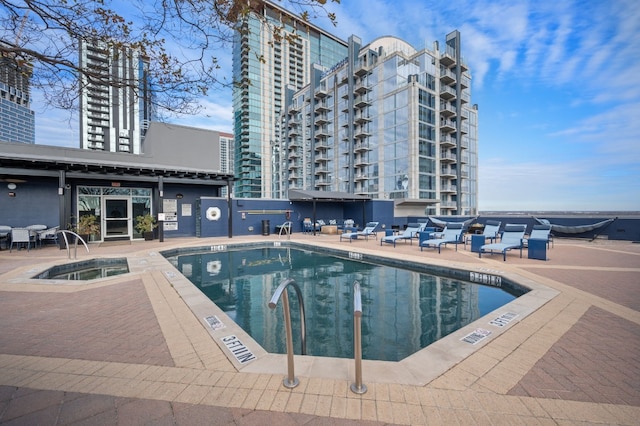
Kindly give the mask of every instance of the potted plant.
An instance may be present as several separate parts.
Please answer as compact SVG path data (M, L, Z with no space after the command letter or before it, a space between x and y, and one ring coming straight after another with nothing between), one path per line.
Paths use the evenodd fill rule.
M154 236L154 229L158 226L156 222L156 218L150 214L146 213L148 214L137 216L136 221L135 229L139 232L143 234L145 240L148 241L153 240Z
M74 232L80 236L85 242L88 242L90 237L100 233L100 225L96 216L92 214L84 214L79 217L75 224L69 224L68 229Z

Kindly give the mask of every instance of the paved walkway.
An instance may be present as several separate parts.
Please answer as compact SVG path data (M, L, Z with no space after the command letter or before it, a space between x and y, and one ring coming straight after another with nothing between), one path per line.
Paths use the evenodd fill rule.
M259 240L283 241L276 236L223 239L177 239L116 245L91 245L91 254L79 251L78 258L127 256L132 273L83 284L77 282L65 284L29 279L46 267L68 261L66 252L53 247L17 252L0 251L0 425L160 424L185 425L278 425L485 424L489 425L544 424L638 424L640 411L640 245L629 242L557 240L546 262L519 257L516 251L509 254L505 263L499 255L480 258L463 248L421 252L413 245L383 246L375 240L339 241L336 235L307 236L294 233L291 239L328 247L340 247L355 253L369 253L521 278L541 285L539 308L531 310L463 355L447 352L441 353L442 360L431 360L431 352L425 350L422 367L430 379L417 385L411 377L399 376L394 382L372 364L364 364L363 373L368 392L359 396L348 390L354 378L338 368L300 369L300 386L289 390L281 384L287 369L279 355L276 368L267 362L243 369L230 359L201 321L200 296L157 251L176 247L217 245Z

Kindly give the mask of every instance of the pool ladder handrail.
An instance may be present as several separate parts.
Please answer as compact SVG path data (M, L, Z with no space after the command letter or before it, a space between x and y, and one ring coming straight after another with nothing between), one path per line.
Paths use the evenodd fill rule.
M353 284L354 294L354 349L355 371L355 382L350 385L351 391L357 394L363 394L367 392L367 386L362 383L362 354L361 331L362 304L361 299L361 295L360 282L356 279Z
M278 300L282 297L285 322L287 356L288 374L283 381L283 385L288 388L294 388L299 385L299 380L295 377L294 370L294 359L291 320L290 309L288 295L286 289L290 284L295 289L297 296L300 310L301 328L301 354L306 355L306 325L304 305L301 290L293 278L287 278L282 281L275 291L268 305L272 309L276 308Z
M55 234L62 234L65 242L65 246L67 251L68 259L71 259L71 254L67 234L71 234L75 236L74 249L74 259L77 259L77 245L80 240L85 247L89 254L89 248L87 244L81 236L74 232L69 230L58 230Z
M285 231L287 235L287 239L290 240L291 236L291 230L292 222L290 221L286 221L280 226L279 235L279 239L282 235L283 231Z

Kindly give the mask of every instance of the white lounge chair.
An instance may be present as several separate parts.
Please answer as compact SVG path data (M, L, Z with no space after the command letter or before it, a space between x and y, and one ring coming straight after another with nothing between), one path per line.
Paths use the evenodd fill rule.
M500 243L487 244L480 247L479 253L479 257L481 257L483 253L491 253L498 252L503 254L503 260L506 261L506 253L510 250L520 248L520 257L522 257L523 240L526 228L526 225L522 224L506 224L502 235Z
M377 240L377 235L375 230L380 222L369 222L366 226L362 231L349 232L345 232L340 235L340 242L343 238L345 239L349 239L350 243L354 239L358 238L363 235L367 241L368 237L373 235Z
M385 236L380 239L380 245L383 245L383 243L390 243L395 247L397 241L409 241L412 245L412 241L416 234L420 231L421 227L417 224L408 224L407 228L403 232L402 234Z
M431 238L420 242L420 246L421 252L425 247L430 248L438 248L438 253L440 253L442 245L451 244L455 244L457 252L457 245L462 242L462 235L464 228L464 223L448 223L444 229L441 238Z

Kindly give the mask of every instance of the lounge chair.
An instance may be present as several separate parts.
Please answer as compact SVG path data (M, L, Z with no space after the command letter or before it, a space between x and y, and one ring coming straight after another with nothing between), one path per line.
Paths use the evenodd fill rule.
M377 235L375 230L380 222L369 222L366 226L362 231L346 232L340 234L340 242L343 238L345 239L349 239L350 243L354 239L356 239L361 236L364 236L367 241L368 237L372 235L377 239Z
M523 244L524 242L524 247L528 247L528 239L541 239L547 241L547 248L553 242L551 234L551 225L539 225L533 225L532 231L528 237L524 239Z
M390 243L395 247L397 241L409 241L412 245L412 241L415 236L420 230L420 226L414 223L410 223L404 231L403 233L396 235L391 235L382 237L380 241L381 247L385 243Z
M458 243L462 242L462 235L464 228L464 223L448 223L444 229L441 238L432 238L419 242L421 251L426 247L429 248L438 248L438 253L440 253L442 246L450 243L455 244L457 252L457 247Z
M488 238L489 243L493 243L497 242L497 240L501 223L500 221L488 220L485 225L482 235L485 239L485 242ZM466 235L464 244L466 250L466 245L471 242L472 235Z
M499 252L503 254L503 260L506 261L506 253L510 250L520 248L520 257L522 257L523 240L526 228L526 225L522 224L506 224L502 235L500 243L487 244L480 247L479 253L479 257L481 257L483 253L490 253Z

